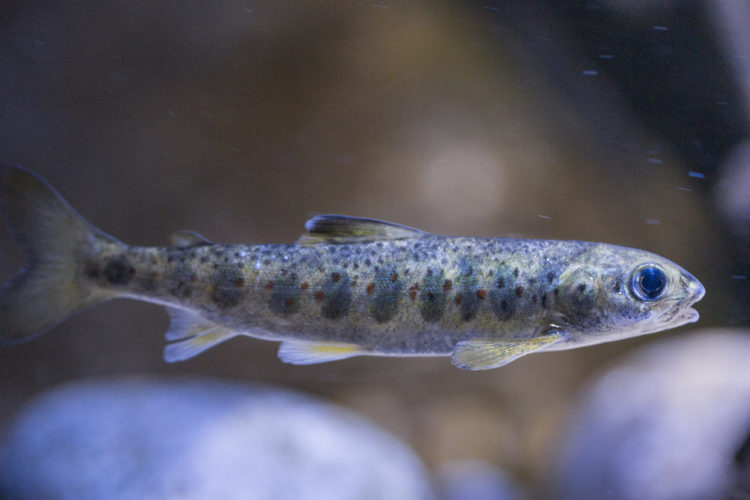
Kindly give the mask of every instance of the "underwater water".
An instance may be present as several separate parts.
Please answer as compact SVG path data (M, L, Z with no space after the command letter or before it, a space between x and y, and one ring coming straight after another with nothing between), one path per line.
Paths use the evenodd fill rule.
M750 369L736 361L750 335L750 11L745 2L729 0L676 2L580 1L303 2L250 0L209 3L166 2L133 4L104 1L91 6L7 1L1 8L0 162L20 164L40 173L92 224L132 245L166 245L173 230L192 229L219 243L294 242L311 214L339 213L390 220L439 234L599 241L644 249L672 259L696 276L706 288L698 323L654 335L592 347L528 356L499 369L473 373L455 369L447 358L358 358L313 366L289 366L277 360L277 344L238 337L184 363L166 364L161 358L168 319L161 306L124 300L110 302L75 316L33 342L0 348L0 446L16 439L38 396L67 383L107 381L136 374L158 386L203 378L302 393L358 414L409 448L415 457L414 491L454 498L577 498L583 491L623 498L700 498L750 494L747 449L750 409L741 403ZM20 254L5 231L0 237L0 279L8 279L22 263ZM71 399L71 427L85 425L92 399ZM166 445L149 432L126 429L146 453ZM12 457L0 454L0 482L12 496L14 485L2 481ZM309 498L325 495L332 483L310 481ZM56 482L50 487L63 497L84 498L87 489L66 492ZM683 450L679 430L704 432ZM634 375L661 365L658 384ZM606 445L616 460L590 465ZM119 422L129 407L112 405L110 418ZM174 494L209 490L210 480ZM122 481L147 481L135 468ZM89 438L106 449L108 432ZM678 471L702 470L688 483ZM610 388L622 397L604 399L602 388ZM365 484L373 499L386 491ZM338 491L363 492L347 482ZM118 454L106 455L117 471ZM697 409L732 408L719 414ZM317 464L320 477L333 469ZM366 457L370 439L359 444Z

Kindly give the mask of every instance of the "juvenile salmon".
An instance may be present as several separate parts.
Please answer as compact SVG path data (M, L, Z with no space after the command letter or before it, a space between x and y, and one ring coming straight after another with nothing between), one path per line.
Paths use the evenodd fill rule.
M130 298L165 305L171 319L164 355L167 362L184 360L239 334L280 342L279 357L287 363L310 364L363 355L406 356L449 355L458 368L477 370L497 367L534 351L573 348L655 332L697 321L698 313L690 307L704 296L704 288L692 275L667 259L642 250L591 242L439 236L389 222L336 215L319 215L306 222L307 232L296 243L256 245L214 244L192 231L175 232L170 247L142 247L126 245L88 224L40 177L21 167L1 167L0 202L11 231L26 260L22 269L0 289L0 343L15 343L39 335L82 308L113 298Z

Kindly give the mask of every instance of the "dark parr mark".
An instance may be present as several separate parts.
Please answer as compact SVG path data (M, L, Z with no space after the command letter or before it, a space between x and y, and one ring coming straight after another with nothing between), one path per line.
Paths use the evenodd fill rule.
M282 315L290 315L296 313L299 308L299 298L300 290L297 281L296 275L292 274L288 275L279 275L273 284L272 288L272 292L269 298L268 305L272 312Z
M323 286L322 292L326 298L321 310L322 315L327 318L333 320L337 319L347 314L352 301L351 290L351 281L349 276L346 272L340 271L332 274L330 279Z
M211 300L221 309L225 309L233 307L239 304L244 296L244 292L242 289L244 285L244 278L241 272L235 268L225 268L216 272L212 276L213 287L211 293Z
M507 282L512 285L516 269L512 271L507 266L502 266L495 272L494 281L494 286L490 291L490 302L494 313L500 321L507 321L515 314L517 298L523 294L523 287L517 287L513 290L510 286L506 287Z
M192 282L193 284L195 275L190 267L185 264L177 264L175 268L168 274L166 281L166 288L168 293L178 298L187 298L191 296L193 291Z
M124 285L130 282L135 273L135 269L131 265L128 260L123 257L116 257L108 262L104 270L104 274L109 282L114 285Z
M438 322L444 313L446 304L446 293L444 289L444 270L434 270L430 269L423 280L420 288L419 297L419 308L421 316L426 322L431 323Z
M368 285L368 294L373 295L370 302L370 311L376 322L381 323L388 321L395 315L398 307L399 301L404 285L399 279L392 280L393 275L397 274L396 269L392 266L387 265L378 269L375 274L375 281L369 286L373 286L373 290L371 293Z
M471 261L468 257L462 257L458 263L458 267L459 273L457 277L457 283L459 287L461 299L456 298L461 312L461 317L463 321L471 321L475 316L481 303L479 297L476 292L477 290L478 279L475 273L474 267Z

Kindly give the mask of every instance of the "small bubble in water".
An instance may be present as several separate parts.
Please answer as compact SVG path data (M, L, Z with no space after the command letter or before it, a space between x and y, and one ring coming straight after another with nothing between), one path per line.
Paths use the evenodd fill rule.
M687 174L691 177L701 179L705 178L705 174L698 172L691 171Z
M662 222L658 219L650 219L650 218L645 220L645 223L649 225L658 225Z
M581 72L583 73L582 74L586 76L596 76L598 75L598 71L596 70L585 70Z
M745 275L733 275L732 274L731 279L742 280L746 280L747 278L747 276Z
M659 165L663 163L661 159L653 157L649 157L651 158L648 158L648 162L654 164L659 164Z

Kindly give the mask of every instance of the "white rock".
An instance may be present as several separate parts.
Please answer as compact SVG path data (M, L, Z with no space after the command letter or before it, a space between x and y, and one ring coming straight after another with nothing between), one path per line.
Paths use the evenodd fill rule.
M114 499L388 499L423 499L432 497L427 474L419 459L396 439L346 410L286 391L210 381L166 381L143 379L118 379L71 384L53 390L32 402L11 428L0 454L0 494L11 498Z
M650 500L723 498L735 493L744 466L735 462L735 456L750 433L750 332L715 330L692 335L680 335L638 352L607 373L589 390L575 415L557 463L556 479L553 488L555 498L571 498L646 499Z

